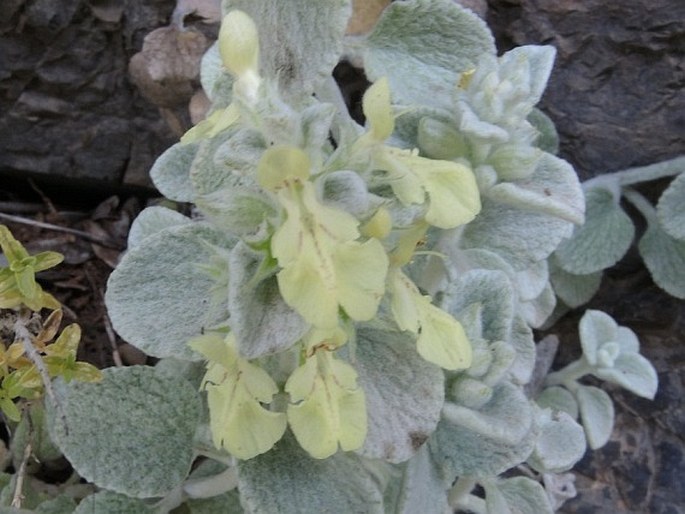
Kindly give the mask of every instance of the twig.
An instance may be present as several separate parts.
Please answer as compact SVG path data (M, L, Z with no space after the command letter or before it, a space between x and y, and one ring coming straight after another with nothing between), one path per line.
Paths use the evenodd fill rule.
M58 212L53 203L50 199L36 184L33 180L29 178L28 182L30 186L41 198L51 214L57 214Z
M43 222L33 220L3 213L0 213L0 219L5 219L9 221L33 226L45 229L73 234L96 244L121 251L125 249L122 245L116 243L109 239L105 239L94 236L86 232L79 230Z
M25 448L20 466L17 475L14 492L11 504L11 507L17 508L21 508L22 503L24 496L22 492L26 473L27 464L32 451L31 441L29 440Z
M115 334L105 306L105 297L103 291L97 287L95 280L90 271L88 266L84 266L84 273L89 283L92 293L99 297L103 313L103 322L112 350L112 355L114 362L117 367L123 367L123 362L119 353Z
M114 362L117 367L123 367L123 362L121 356L118 350L118 346L116 340L116 336L113 329L111 322L107 313L105 311L103 319L105 328L110 344L112 348L112 354Z
M15 323L14 328L15 337L21 340L27 356L34 364L40 375L47 395L54 405L63 423L65 434L68 434L67 418L62 408L62 405L58 401L54 392L49 374L41 357L33 345L32 340L32 335L25 326L28 321L25 314L21 314Z

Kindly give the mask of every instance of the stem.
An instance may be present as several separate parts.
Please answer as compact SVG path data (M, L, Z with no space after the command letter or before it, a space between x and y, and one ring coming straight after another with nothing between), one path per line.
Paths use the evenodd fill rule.
M193 479L186 481L183 486L183 490L190 498L210 498L232 490L236 488L238 483L238 477L236 467L231 467L216 475L199 479Z
M32 336L25 325L29 320L23 312L18 318L14 327L15 336L22 341L23 346L27 356L36 367L43 383L47 396L53 403L63 424L65 434L68 434L67 418L63 410L54 393L51 380L49 374L41 357L33 345L32 340Z
M451 507L469 511L470 512L476 514L489 514L485 500L469 494L463 498L457 505L450 505Z
M577 387L576 381L580 378L592 372L592 367L583 356L580 360L575 361L558 371L550 373L546 378L544 384L546 386L562 385L572 391Z
M648 200L641 194L633 189L628 188L623 191L624 197L640 212L650 225L657 222L657 215L656 210Z
M26 473L26 467L32 451L31 441L29 440L24 450L22 460L17 475L14 493L12 498L11 507L20 508L24 497L22 492Z
M470 477L459 477L448 493L448 502L451 507L455 507L462 502L467 495L471 492L477 483L476 480Z
M607 178L617 179L620 186L624 187L630 185L676 175L685 171L685 156L680 156L675 158L646 166L632 168L598 176L591 179L583 183L583 187L586 188L592 184L600 183Z

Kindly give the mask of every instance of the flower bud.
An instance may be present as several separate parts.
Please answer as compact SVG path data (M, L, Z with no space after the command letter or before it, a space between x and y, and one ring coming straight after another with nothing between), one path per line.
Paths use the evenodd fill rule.
M219 50L224 66L234 75L238 77L250 72L257 73L259 54L259 41L257 27L251 18L241 10L235 10L228 13L223 19L219 34Z

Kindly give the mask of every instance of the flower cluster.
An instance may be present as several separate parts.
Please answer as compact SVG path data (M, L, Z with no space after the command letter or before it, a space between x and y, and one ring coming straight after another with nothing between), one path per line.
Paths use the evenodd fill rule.
M184 144L225 134L236 139L248 131L266 143L255 166L246 168L243 179L250 182L273 215L260 221L258 228L243 241L260 252L275 278L282 301L305 321L307 329L284 350L298 350L298 365L290 370L282 390L287 399L285 413L274 399L281 389L261 366L241 356L242 345L228 318L225 331L195 339L191 345L211 362L202 385L208 392L214 444L245 460L268 450L282 437L288 422L300 445L315 458L326 458L339 450L357 450L363 445L367 430L365 395L357 380L352 351L343 350L346 343L354 341L356 328L362 323L387 322L415 337L417 351L424 359L448 370L464 369L471 364L471 346L460 323L423 294L404 268L414 259L415 249L430 228L451 229L471 221L480 210L480 199L474 175L467 166L453 162L428 159L411 150L397 148L387 143L395 124L388 81L381 78L365 94L362 105L369 126L348 143L324 152L269 122L274 119L295 127L292 133L305 133L305 120L295 119L273 86L259 76L257 31L251 19L238 10L225 16L218 42L223 65L233 76L233 98L228 107L218 109L183 138Z

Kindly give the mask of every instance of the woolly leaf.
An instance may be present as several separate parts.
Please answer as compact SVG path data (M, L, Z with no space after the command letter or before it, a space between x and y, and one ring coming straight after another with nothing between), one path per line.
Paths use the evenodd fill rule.
M262 280L255 280L266 256L252 251L244 243L238 243L231 252L230 261L231 277L228 290L228 304L231 317L230 321L231 329L235 335L240 353L245 358L252 359L287 349L303 337L309 326L301 316L284 302L280 294L275 276L271 276Z
M637 353L624 353L617 357L612 368L602 368L598 369L593 372L596 376L619 385L639 396L649 399L653 399L656 394L658 383L658 377L655 369L651 363L644 357Z
M514 277L516 289L520 300L525 301L534 300L542 294L548 283L549 274L548 271L548 265L546 259L536 263L528 269L515 273Z
M681 299L685 299L685 252L685 240L675 239L671 237L655 223L650 223L644 235L639 242L639 251L656 284L671 295Z
M314 505L317 512L362 512L370 514L383 514L382 494L371 473L365 469L358 457L351 453L337 453L329 458L321 460L310 457L297 443L291 435L287 434L270 452L238 463L241 502L247 514L265 513L296 514L311 511Z
M495 387L491 400L479 411L474 411L447 403L443 410L443 417L429 444L434 458L440 467L445 478L449 480L459 475L496 475L526 460L533 449L536 437L531 406L520 389L505 382Z
M462 248L480 248L497 253L517 270L522 270L547 257L555 250L561 240L572 233L573 225L569 222L540 213L531 212L496 203L485 197L481 211L474 221L464 227L461 242Z
M554 510L551 505L546 492L542 485L538 482L526 477L515 477L502 480L497 480L496 487L499 493L512 513L519 514L552 514ZM491 486L485 485L487 507L490 508L489 498L491 494ZM487 511L493 514L500 511L494 510Z
M514 312L514 297L510 282L504 272L485 270L473 270L464 274L456 281L450 284L445 292L444 308L455 316L474 303L482 303L483 311L481 316L482 326L482 337L490 341L507 341L510 335Z
M515 315L513 322L510 337L508 341L516 352L516 356L508 372L511 376L512 382L516 384L527 384L531 379L535 365L536 359L536 347L531 329L525 321L520 315Z
M429 451L428 445L423 445L406 464L404 468L396 508L392 512L399 514L413 514L421 512L434 513L440 513L449 512L447 497L447 492L442 479Z
M543 390L537 398L536 403L542 408L548 408L568 413L573 419L577 419L579 412L579 408L578 403L572 393L560 386L553 386Z
M682 173L675 178L661 196L657 205L657 212L659 220L667 234L676 239L681 240L685 240L685 173Z
M213 109L226 108L230 103L232 98L234 78L232 74L224 67L219 50L218 40L210 46L201 59L200 76L200 82L204 91L207 96L213 103Z
M190 172L192 163L197 153L199 145L195 143L185 144L177 143L165 151L161 156L157 158L150 171L150 176L157 189L166 197L172 200L182 202L190 202L193 198L193 190L190 178Z
M519 303L519 311L529 325L534 328L540 328L553 312L556 305L556 297L550 285L548 283L540 295L535 299L528 301Z
M184 378L163 376L150 367L133 366L121 368L108 368L103 371L103 380L99 383L86 383L74 381L67 384L60 380L54 382L55 394L61 408L55 409L49 401L47 412L50 423L52 437L78 473L87 480L99 486L137 498L163 496L186 478L193 458L192 441L200 416L201 401L198 392Z
M216 255L210 245L227 248L234 243L221 232L201 223L171 227L148 238L125 254L121 262L109 278L105 300L113 326L122 338L148 354L157 357L175 357L195 361L200 358L186 344L188 339L201 333L204 327L213 325L226 318L225 305L212 305L212 293L216 283L199 265L208 263Z
M405 2L396 2L387 7L374 29L368 37L364 57L365 70L370 80L374 81L384 76L388 77L395 101L401 104L413 104L449 107L451 92L458 81L461 73L474 67L479 56L484 53L495 54L494 40L485 23L478 16L449 0L413 0Z
M539 429L540 433L535 443L535 447L527 462L535 469L540 472L558 473L569 470L581 459L586 449L586 442L583 428L567 413L563 411L544 410L538 417Z
M328 77L337 63L342 52L342 40L351 10L350 0L321 0L314 2L307 0L292 0L286 3L263 0L225 0L223 4L224 13L237 8L245 12L256 22L260 40L260 64L263 74L270 78L278 80L283 91L292 96L303 99L310 95L318 82Z
M395 463L409 459L433 432L438 422L444 398L444 377L440 368L424 360L416 351L414 340L405 333L396 333L376 330L362 329L357 334L356 360L355 367L358 373L358 380L366 395L368 418L368 433L360 454L366 457L381 459Z
M591 365L595 366L598 362L597 354L599 350L604 343L616 341L617 337L618 325L612 317L602 311L592 310L587 310L579 322L579 332L581 345L584 356Z
M573 168L565 161L547 153L543 153L532 175L522 179L498 183L488 190L486 194L493 200L525 210L546 214L560 218L576 224L582 223L584 219L585 200L576 174Z
M575 308L588 302L598 292L604 272L600 271L584 275L579 275L568 273L556 264L556 259L553 255L549 260L550 266L550 281L556 295L569 307Z
M619 205L618 200L610 190L597 187L585 191L586 205L586 221L584 225L575 228L573 234L568 240L562 241L555 253L559 266L567 272L578 275L594 273L610 267L620 260L632 243L635 230L632 221Z
M532 124L534 128L538 131L538 136L536 144L540 149L553 155L557 154L559 147L559 137L553 122L545 113L535 107L527 117L527 121Z
M136 217L131 226L128 237L128 248L130 249L139 244L142 240L167 228L172 226L191 223L191 219L178 212L168 208L160 206L153 206L145 209Z
M582 422L589 446L594 450L600 448L606 444L610 438L614 423L614 408L612 400L606 392L596 387L580 385L575 392Z

